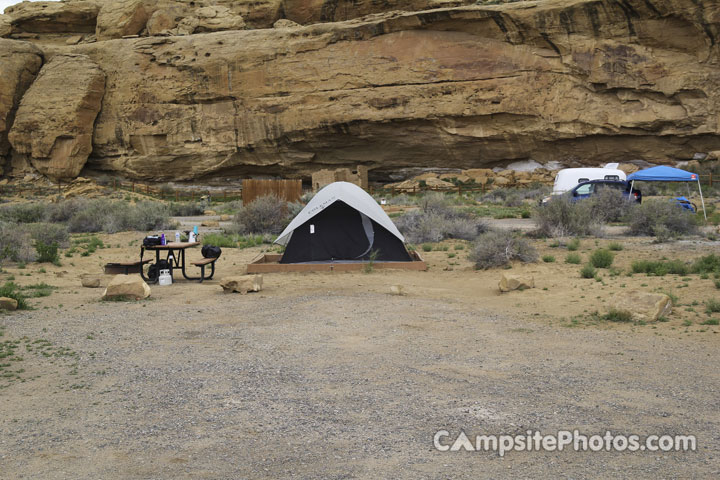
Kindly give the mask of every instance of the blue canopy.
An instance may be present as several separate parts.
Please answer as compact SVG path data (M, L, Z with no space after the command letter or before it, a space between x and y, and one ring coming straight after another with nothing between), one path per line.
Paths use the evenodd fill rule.
M633 182L633 187L635 181L647 181L670 182L697 182L703 209L703 213L706 220L707 220L706 212L699 177L696 173L689 172L676 168L665 166L658 166L639 171L632 174L627 177L627 181Z
M696 182L699 178L696 173L688 172L680 169L667 166L658 166L639 171L632 174L627 177L627 181L649 181L672 182Z

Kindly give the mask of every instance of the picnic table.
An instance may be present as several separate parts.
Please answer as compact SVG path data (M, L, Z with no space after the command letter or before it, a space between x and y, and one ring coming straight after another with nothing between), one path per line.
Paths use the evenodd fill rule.
M187 264L185 251L189 248L193 248L202 244L199 242L170 242L164 245L146 246L141 246L140 262L143 263L143 257L146 250L150 250L155 252L155 263L158 264L161 259L161 254L167 253L164 260L169 261L171 274L172 275L174 269L180 269L184 278L188 280L202 281L212 279L215 269L215 262L218 258L207 258L191 263L201 268L200 277L193 277L188 275L186 269ZM150 279L146 277L142 268L140 269L141 277L147 282L157 282L157 279ZM209 275L205 276L205 265L211 265L211 271ZM169 260L172 254L172 261Z

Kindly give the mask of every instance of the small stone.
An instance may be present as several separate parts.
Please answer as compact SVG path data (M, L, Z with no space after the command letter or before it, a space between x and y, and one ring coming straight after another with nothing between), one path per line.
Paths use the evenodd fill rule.
M83 40L83 36L81 35L75 35L70 37L66 40L66 44L69 45L74 45L78 44Z
M225 214L220 216L220 221L224 221L224 222L233 220L231 219L233 218L229 215Z
M498 286L501 292L506 292L514 290L523 290L535 287L533 276L513 275L514 274L502 273Z
M17 300L11 298L5 297L0 297L0 309L12 311L16 310L18 306L18 304Z
M97 288L101 287L104 279L104 275L94 274L85 274L80 276L82 286L88 288Z
M215 211L211 210L205 210L204 213L205 216L214 216L218 214Z
M258 292L262 290L263 282L263 275L248 275L246 276L235 276L223 278L220 283L225 293L237 292L243 294L250 292Z
M390 291L392 295L396 295L401 296L405 295L404 287L401 285L393 285L391 286L390 287Z

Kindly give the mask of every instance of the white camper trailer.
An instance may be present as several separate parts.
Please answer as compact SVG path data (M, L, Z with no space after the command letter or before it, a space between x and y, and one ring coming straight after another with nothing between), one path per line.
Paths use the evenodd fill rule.
M625 173L617 168L618 163L604 165L606 166L602 168L572 168L560 170L557 174L554 183L552 195L560 195L570 190L578 184L584 182L592 180L626 180L627 177Z

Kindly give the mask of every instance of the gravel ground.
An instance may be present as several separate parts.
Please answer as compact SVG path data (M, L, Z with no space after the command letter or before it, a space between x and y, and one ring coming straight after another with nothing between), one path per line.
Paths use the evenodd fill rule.
M322 285L314 295L292 292L284 294L216 295L216 286L201 285L208 294L189 304L180 295L136 303L92 303L54 310L38 310L0 318L7 339L42 338L77 351L80 361L59 358L52 363L33 353L25 354L25 368L40 377L0 390L0 478L422 478L593 478L717 478L720 473L720 408L717 340L713 336L678 338L655 336L651 330L633 331L589 327L573 328L480 310L454 300L331 291ZM493 453L434 451L432 437L438 429L474 434L522 433L531 428L546 433L575 428L585 433L697 434L699 451L687 453L637 453L511 452L502 458Z

